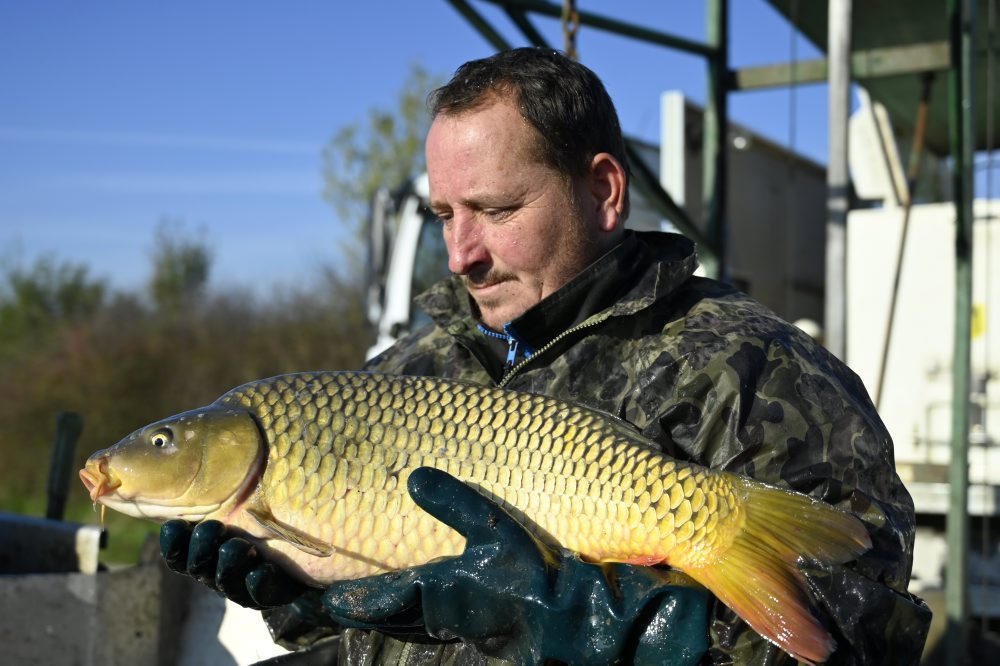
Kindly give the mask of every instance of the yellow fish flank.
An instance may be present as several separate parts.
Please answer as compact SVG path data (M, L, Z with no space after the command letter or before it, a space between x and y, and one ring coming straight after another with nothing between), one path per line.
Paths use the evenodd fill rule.
M834 650L833 640L810 612L800 560L822 565L847 562L871 547L868 535L859 519L812 498L739 476L672 460L630 426L603 413L546 397L430 378L329 372L286 375L238 386L208 406L171 417L137 430L114 446L91 456L80 475L93 500L128 515L155 519L218 520L247 532L274 559L304 580L315 585L413 566L463 551L465 538L416 507L405 488L410 472L425 465L445 471L495 500L543 540L576 551L586 560L671 565L700 582L762 635L803 662L822 662Z

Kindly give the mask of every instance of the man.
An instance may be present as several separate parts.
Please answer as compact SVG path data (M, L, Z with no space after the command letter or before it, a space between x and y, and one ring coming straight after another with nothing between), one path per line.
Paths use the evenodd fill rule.
M930 619L925 605L906 594L915 528L911 501L894 470L891 441L857 377L809 338L745 295L719 283L692 276L697 263L691 242L677 235L626 233L629 171L617 116L603 85L589 69L547 49L517 49L465 64L431 99L434 119L425 143L432 209L441 219L453 278L437 285L419 299L435 325L408 336L368 365L372 371L447 377L577 401L628 420L675 458L736 472L812 495L858 515L870 530L874 548L854 564L806 572L819 616L837 641L834 663L916 663ZM467 554L400 574L335 585L325 592L323 612L299 599L293 608L313 614L305 630L331 616L347 627L339 653L345 662L480 663L487 654L523 661L773 664L792 661L714 600L706 614L702 594L642 567L588 565L534 543L511 518L499 515L475 492L452 479L424 476L410 491L422 507L468 536ZM229 579L219 571L248 553L245 541L229 548L241 556L211 557L227 537L218 529L211 537L198 534L202 572L232 597L263 606L282 578L273 568L241 564ZM167 525L164 554L175 568L192 570L183 543L175 548ZM285 609L270 616L276 631L304 625ZM443 644L430 638L462 640Z

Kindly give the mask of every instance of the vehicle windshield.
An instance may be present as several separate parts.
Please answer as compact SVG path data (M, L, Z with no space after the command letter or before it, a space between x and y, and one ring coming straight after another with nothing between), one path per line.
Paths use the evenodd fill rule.
M441 222L429 209L423 208L423 217L417 245L412 276L411 294L415 296L425 291L435 283L449 275L447 249L444 241ZM415 330L429 323L431 318L419 308L413 308L411 319L412 323L411 328Z

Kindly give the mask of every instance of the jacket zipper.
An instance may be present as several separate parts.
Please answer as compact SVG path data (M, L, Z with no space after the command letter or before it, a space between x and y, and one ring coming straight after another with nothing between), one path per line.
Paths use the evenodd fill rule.
M611 314L605 314L604 316L587 320L580 324L563 332L551 340L515 366L506 371L497 386L501 388L505 387L520 370L543 353L551 348L567 337L582 330L595 326L605 321Z
M517 338L510 327L510 323L504 324L504 333L499 333L488 328L481 323L476 326L483 334L489 337L507 342L508 346L508 350L503 371L503 373L507 373L515 367L517 355L523 346L523 352L526 361L535 353L530 347Z

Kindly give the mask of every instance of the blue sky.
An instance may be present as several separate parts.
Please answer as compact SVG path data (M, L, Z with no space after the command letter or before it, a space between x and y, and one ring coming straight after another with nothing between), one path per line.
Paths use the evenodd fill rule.
M149 275L149 255L157 225L167 219L182 223L187 233L203 233L215 252L212 285L268 288L310 280L319 265L338 261L344 228L322 195L321 150L342 126L364 121L371 107L391 108L414 62L445 78L462 62L492 53L490 45L444 0L309 1L279 2L216 0L210 2L121 0L4 2L0 4L0 264L26 266L43 254L88 265L90 273L122 289L141 289ZM602 77L618 106L625 131L652 141L658 141L660 91L677 89L699 102L704 99L705 71L701 59L583 28L577 40L581 59ZM787 89L730 96L732 118L821 162L827 153L825 86L813 85L795 91L796 130L789 132L790 93ZM761 0L732 2L731 59L734 67L787 61L793 45L789 27ZM581 8L626 19L700 41L705 35L704 2L681 0L653 3L637 0L615 2L612 11L603 2L579 0ZM474 0L471 4L496 22L515 45L525 42L493 6ZM555 20L535 20L555 46L561 46L561 28ZM795 47L798 58L818 55L800 38Z

